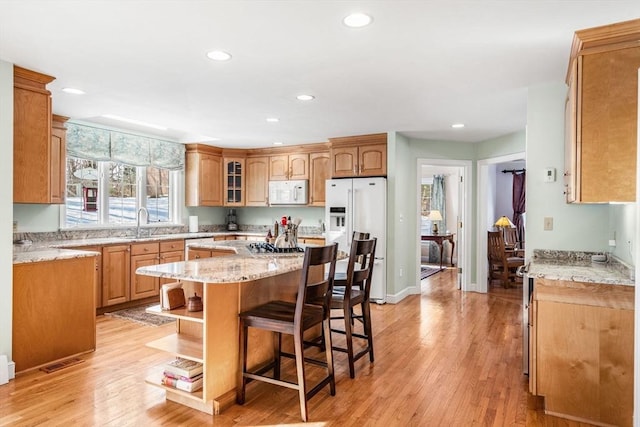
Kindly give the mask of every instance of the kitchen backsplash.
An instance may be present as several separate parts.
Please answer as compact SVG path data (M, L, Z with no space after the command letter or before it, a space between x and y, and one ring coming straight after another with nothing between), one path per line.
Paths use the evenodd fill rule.
M41 241L78 240L97 238L106 238L129 237L135 236L136 232L136 226L131 227L98 229L75 229L61 230L54 232L19 232L13 233L13 242L27 240L32 242ZM188 225L182 226L160 227L142 227L142 236L188 233ZM273 234L273 225L242 225L240 224L237 231L233 232L264 234L265 236L270 229ZM322 231L320 227L307 226L308 227L301 226L298 234L301 236L317 236L321 235ZM198 232L231 232L227 230L226 225L199 225Z

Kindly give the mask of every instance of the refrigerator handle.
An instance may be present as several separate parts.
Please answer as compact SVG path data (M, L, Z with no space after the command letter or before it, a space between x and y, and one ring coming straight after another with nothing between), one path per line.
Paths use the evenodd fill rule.
M353 210L353 200L352 189L348 189L347 205L346 216L346 233L347 249L345 250L350 250L353 231L353 217L354 219Z

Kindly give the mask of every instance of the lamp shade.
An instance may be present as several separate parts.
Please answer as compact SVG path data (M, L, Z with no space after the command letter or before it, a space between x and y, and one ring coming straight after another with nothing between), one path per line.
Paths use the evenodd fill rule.
M514 228L515 226L509 219L509 218L505 216L501 216L495 223L494 225L497 227L505 227Z
M440 221L443 219L441 214L439 210L431 210L427 218L432 221Z

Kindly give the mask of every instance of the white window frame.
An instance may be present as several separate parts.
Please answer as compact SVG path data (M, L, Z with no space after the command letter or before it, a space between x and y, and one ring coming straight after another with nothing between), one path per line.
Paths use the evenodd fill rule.
M156 222L149 224L145 224L145 226L157 227L178 226L182 225L183 212L180 208L180 202L183 198L181 189L184 188L184 171L176 170L169 171L169 206L168 208L172 221L168 222ZM123 228L130 227L136 224L109 224L109 209L99 209L98 224L84 224L77 226L67 226L66 221L66 202L60 206L60 210L59 229L64 230L97 229L108 228ZM107 206L109 201L108 192L108 183L105 178L108 165L111 161L98 161L98 190L99 206ZM146 207L146 167L136 167L136 203L138 207Z

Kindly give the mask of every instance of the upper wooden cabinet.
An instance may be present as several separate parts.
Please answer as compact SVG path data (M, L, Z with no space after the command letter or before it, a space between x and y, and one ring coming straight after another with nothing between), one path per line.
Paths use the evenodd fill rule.
M246 160L246 191L245 206L268 206L268 191L269 169L269 157L248 157Z
M55 128L52 116L51 94L45 86L56 78L19 67L14 65L14 184L13 199L14 203L27 203L48 204L64 202L65 162L66 155L65 148L66 132L64 123L68 118L56 115Z
M269 159L269 180L300 180L309 179L309 155L305 153L297 153L293 154L286 154L270 156Z
M324 152L310 153L309 156L309 172L310 176L309 185L309 206L325 206L326 199L325 190L326 180L330 178L330 155L329 151L322 151Z
M224 177L224 188L223 193L225 206L243 206L245 202L245 158L235 157L226 157L225 155L223 169Z
M387 134L372 134L368 135L334 138L330 138L330 145L331 177L335 178L346 177L386 176L387 172Z
M574 38L567 77L569 88L566 105L565 158L565 194L568 202L596 203L615 202L635 202L636 178L638 69L640 65L640 19L610 25L577 31Z
M187 206L223 206L222 173L222 152L220 148L213 147L201 144L188 144L186 148L185 193L185 201Z

